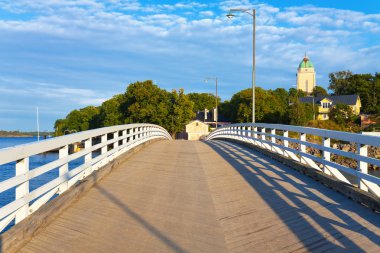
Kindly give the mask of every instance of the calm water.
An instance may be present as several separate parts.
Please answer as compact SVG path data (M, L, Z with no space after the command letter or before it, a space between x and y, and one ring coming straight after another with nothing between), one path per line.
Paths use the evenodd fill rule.
M54 169L39 176L30 180L29 190L30 192L43 185L55 178L57 178L59 174L59 168L54 168ZM41 154L30 157L29 166L31 170L53 161L58 158L58 153L44 153L46 154ZM6 137L4 138L0 138L0 149L5 148L9 148L15 146L37 141L37 137L17 137L11 138ZM0 166L0 182L1 182L15 176L15 162L5 164ZM15 199L15 187L8 190L0 193L0 207L7 205ZM83 162L83 158L81 158L76 160L69 163L69 169L73 169ZM8 229L12 224L6 228Z

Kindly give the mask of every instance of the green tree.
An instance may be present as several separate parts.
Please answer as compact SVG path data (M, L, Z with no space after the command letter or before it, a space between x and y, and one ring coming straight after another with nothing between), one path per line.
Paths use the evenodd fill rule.
M123 124L124 120L123 118L123 114L121 108L121 104L123 100L123 95L121 94L117 94L119 95L116 95L112 98L102 103L100 110L98 119L95 120L95 124L99 127L111 126L116 125Z
M60 136L64 135L65 130L67 130L67 120L65 119L59 119L55 121L54 127L55 131L54 136Z
M323 87L319 86L315 86L315 88L313 90L312 94L314 97L327 96L328 96L328 93Z
M195 117L195 113L193 111L193 107L194 103L190 100L188 96L184 94L184 90L182 89L177 90L172 90L170 96L172 104L171 105L170 115L171 123L166 128L171 132L173 136L178 132L180 132L184 129L185 125L189 122Z
M169 118L170 103L171 103L169 94L166 90L161 89L150 80L142 82L136 82L129 85L123 97L122 102L120 107L123 113L123 117L125 118L125 123L149 123L156 124L166 127L170 121Z
M230 106L230 119L234 122L250 122L252 119L251 114L252 116L252 89L245 89L233 95L231 99L229 104Z
M311 120L313 119L313 106L310 104L302 103L297 100L293 104L289 106L289 111L288 113L289 117L289 121L291 125L304 126Z
M332 90L334 95L340 95L355 94L354 90L355 90L351 82L350 83L350 79L353 75L351 71L347 70L343 71L334 72L329 74L329 85L328 89Z
M340 71L329 74L330 80L330 84L329 88L333 91L335 95L347 95L356 94L360 97L362 105L361 111L365 113L376 114L380 114L380 106L378 102L380 99L380 82L379 80L380 76L378 72L374 75L370 74L353 74L349 71Z
M349 123L353 123L355 119L354 115L351 108L348 105L344 104L335 104L331 109L329 113L329 118L335 122L340 125L344 125Z
M216 106L216 102L215 95L208 93L189 93L188 96L190 100L194 103L194 107L193 108L194 112L203 111L204 109L208 109L210 110ZM220 99L218 96L218 104L220 104Z
M293 103L299 100L299 98L304 97L308 94L307 93L301 90L298 90L294 88L290 88L289 91L289 102L292 103Z

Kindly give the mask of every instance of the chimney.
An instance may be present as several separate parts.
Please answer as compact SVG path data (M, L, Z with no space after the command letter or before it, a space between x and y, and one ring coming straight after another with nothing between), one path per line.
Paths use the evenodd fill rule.
M207 121L207 117L208 119L207 115L209 111L206 109L204 109L204 121Z

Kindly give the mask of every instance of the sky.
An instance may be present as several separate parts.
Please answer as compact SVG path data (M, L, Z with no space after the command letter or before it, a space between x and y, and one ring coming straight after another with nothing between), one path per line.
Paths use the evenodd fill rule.
M257 85L265 89L292 88L296 83L296 73L298 65L306 52L315 67L317 74L317 85L328 88L328 73L348 69L356 73L371 73L380 72L380 1L368 0L303 1L299 0L286 1L282 0L255 1L243 0L207 1L71 0L0 0L0 130L36 131L36 108L39 108L40 130L52 131L56 119L63 118L72 110L91 105L97 106L114 95L125 92L127 85L136 81L152 80L160 87L168 90L184 88L186 93L193 92L213 93L215 89L213 82L204 82L204 77L218 77L218 92L223 100L230 99L233 94L251 86L252 50L252 17L245 13L237 13L234 19L230 20L225 17L230 8L255 8L257 13L256 44L256 67Z

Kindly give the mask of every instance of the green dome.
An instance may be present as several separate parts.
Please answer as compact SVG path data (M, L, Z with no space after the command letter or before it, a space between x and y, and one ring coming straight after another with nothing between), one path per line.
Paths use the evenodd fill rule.
M300 61L299 68L314 68L313 64L312 63L306 55L301 62Z

